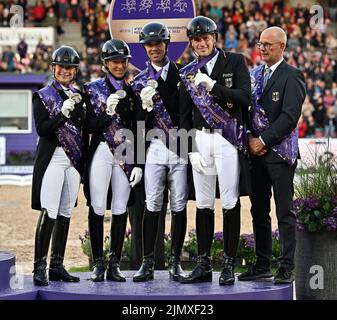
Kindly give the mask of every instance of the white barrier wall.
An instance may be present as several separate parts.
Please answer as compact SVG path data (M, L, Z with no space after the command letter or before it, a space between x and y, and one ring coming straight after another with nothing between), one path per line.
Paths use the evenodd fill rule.
M41 38L44 45L50 46L54 46L55 42L55 29L52 27L37 27L29 28L24 27L20 28L0 28L0 46L3 52L6 46L11 46L16 48L17 45L20 41L23 36L28 46L28 52L34 52L37 44Z
M300 151L301 159L298 163L298 167L302 167L313 166L315 162L320 161L326 161L327 159L331 159L335 161L337 166L337 139L318 138L314 138L310 139L308 138L299 139L299 147Z
M308 167L313 166L314 161L326 161L326 159L334 159L337 166L337 139L327 139L323 138L319 139L315 138L316 139L299 139L299 147L301 156L301 160L298 161L298 168L304 167ZM0 185L9 185L26 186L31 184L32 175L30 174L32 171L32 166L13 166L7 165L5 166L0 166Z

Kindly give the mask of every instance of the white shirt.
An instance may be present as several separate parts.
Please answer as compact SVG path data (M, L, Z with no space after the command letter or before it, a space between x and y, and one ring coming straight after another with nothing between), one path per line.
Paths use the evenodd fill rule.
M280 60L268 68L272 69L271 70L271 72L269 78L270 79L272 75L278 66L283 62L284 58L282 56L281 60Z
M219 54L219 50L216 55L209 61L207 63L205 66L206 69L209 76L211 75L215 64Z
M156 71L157 72L161 70L163 67L163 70L161 74L161 78L165 81L166 81L169 69L170 63L169 61L165 66L161 67L160 67L156 65L151 62L151 64Z
M66 94L69 98L70 97L72 92L69 88L66 87L61 84L60 84L63 90Z

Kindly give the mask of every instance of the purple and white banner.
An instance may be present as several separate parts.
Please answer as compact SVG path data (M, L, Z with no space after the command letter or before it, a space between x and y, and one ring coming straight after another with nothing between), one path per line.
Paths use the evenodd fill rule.
M145 63L148 59L144 49L139 42L139 34L143 26L150 22L159 22L164 24L169 28L171 36L171 42L168 54L171 60L176 60L182 55L188 44L188 39L186 35L186 27L189 21L195 17L195 8L193 0L114 0L111 4L109 15L109 28L112 38L124 40L130 47L132 56L131 63L141 70L145 68Z

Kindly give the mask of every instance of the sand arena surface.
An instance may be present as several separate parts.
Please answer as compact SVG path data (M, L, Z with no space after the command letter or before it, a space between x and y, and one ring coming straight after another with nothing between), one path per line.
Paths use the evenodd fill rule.
M40 212L30 209L30 201L31 191L30 187L0 186L0 251L10 251L15 253L18 272L27 274L31 273L34 253L34 240L36 223ZM88 210L85 204L85 199L82 190L80 190L78 207L75 208L73 212L65 257L65 264L67 268L74 267L79 267L88 265L88 258L82 252L80 245L79 235L83 235L87 228L87 216ZM250 202L248 196L241 198L242 209L241 214L241 233L252 233L252 226L250 212ZM188 222L187 231L195 227L195 204L191 200L188 205ZM222 231L222 215L220 201L216 200L216 212L215 231ZM274 205L272 202L272 215L273 231L276 227L276 219L275 214ZM166 223L166 232L169 232L171 216L167 214ZM110 223L108 220L105 224L105 234L109 235ZM112 215L107 211L106 216Z

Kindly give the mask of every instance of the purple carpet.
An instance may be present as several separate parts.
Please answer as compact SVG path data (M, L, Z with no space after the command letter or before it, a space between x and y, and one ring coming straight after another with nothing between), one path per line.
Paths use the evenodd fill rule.
M293 300L293 285L287 285L276 286L270 281L242 282L236 281L234 286L218 286L219 272L213 272L213 283L187 284L182 284L169 280L168 271L155 271L155 280L141 283L133 283L132 278L134 271L126 271L127 281L123 283L109 282L94 283L88 280L90 273L76 273L82 280L78 283L50 282L50 285L46 287L37 287L32 284L32 276L24 276L21 287L17 289L12 289L0 290L0 300L93 300Z

